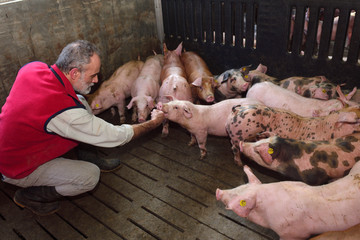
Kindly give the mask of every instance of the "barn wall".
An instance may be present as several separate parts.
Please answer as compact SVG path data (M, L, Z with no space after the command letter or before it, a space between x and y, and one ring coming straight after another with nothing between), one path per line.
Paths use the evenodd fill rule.
M78 39L84 39L94 43L98 46L102 54L101 80L106 80L117 67L130 60L135 60L139 55L142 60L152 54L152 50L160 51L160 43L157 33L154 0L83 0L79 1L59 0L24 0L11 3L0 5L0 107L4 104L20 67L31 61L42 61L52 65L56 60L58 55L66 44Z

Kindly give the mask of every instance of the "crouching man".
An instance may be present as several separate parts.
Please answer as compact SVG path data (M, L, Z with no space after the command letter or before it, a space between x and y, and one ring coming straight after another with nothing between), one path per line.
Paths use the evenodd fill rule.
M164 119L163 113L155 109L151 114L151 120L143 123L131 125L113 125L93 115L86 102L80 99L76 92L83 94L88 94L94 84L98 82L98 76L101 64L99 51L95 45L82 39L67 45L62 51L54 65L50 66L41 62L31 62L22 67L19 71L6 102L0 114L0 170L2 181L21 187L15 194L14 200L17 205L27 208L39 215L47 215L56 212L59 208L59 199L64 196L75 196L91 190L97 185L100 175L100 169L109 170L115 169L120 163L119 159L101 159L94 157L89 159L75 160L60 157L77 146L79 142L101 147L114 147L125 144L139 136L159 126Z

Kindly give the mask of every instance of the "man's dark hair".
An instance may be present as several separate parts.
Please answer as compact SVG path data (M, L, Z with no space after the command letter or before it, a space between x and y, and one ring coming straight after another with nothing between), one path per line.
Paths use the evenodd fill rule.
M98 48L93 44L85 40L77 40L77 41L70 43L66 46L64 48L60 54L55 64L56 64L58 68L62 71L68 74L70 70L74 68L78 68L82 73L83 67L83 66L89 63L91 58L94 54L95 53L100 56L100 52Z

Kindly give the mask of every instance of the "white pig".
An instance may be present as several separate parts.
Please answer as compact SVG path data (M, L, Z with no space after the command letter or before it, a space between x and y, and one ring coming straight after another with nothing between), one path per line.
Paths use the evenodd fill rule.
M187 100L193 102L191 88L188 82L184 66L180 58L182 50L182 43L180 43L176 49L171 51L167 49L165 42L163 46L164 56L164 65L162 69L160 77L161 81L161 84L159 92L159 96L157 102L164 102L168 100L167 96L171 96L176 99L183 100ZM166 119L163 124L162 135L164 137L168 136L169 128L169 123Z
M225 126L226 121L234 106L248 104L261 104L259 101L247 98L238 98L234 99L228 99L212 105L196 105L188 101L178 100L173 100L167 103L162 104L161 102L157 104L158 109L163 111L166 118L181 125L182 127L186 129L191 133L192 137L189 145L193 145L197 142L200 149L200 159L203 159L206 155L206 143L208 134L219 136L227 136L227 132Z
M160 76L164 60L162 55L156 54L158 55L148 57L145 62L143 67L138 77L133 84L131 88L131 94L132 98L130 102L127 106L128 110L129 109L133 108L132 122L136 122L138 119L138 122L144 122L147 118L154 107L155 106L154 102L158 95L160 87Z
M338 99L322 100L310 98L303 97L296 93L285 89L270 82L262 82L258 83L251 87L247 93L246 97L256 99L264 103L266 106L271 107L279 108L294 112L300 116L305 117L314 117L325 116L334 111L340 110L341 109L348 105L352 106L357 105L357 103L349 101L356 91L356 86L353 91L346 96L342 93L339 86L337 86L337 91L340 97Z
M317 234L329 231L334 231L343 230L360 223L360 193L359 189L360 183L360 162L357 162L348 175L338 180L328 184L319 186L310 186L302 182L283 181L274 183L262 184L258 178L254 175L249 167L244 166L244 170L249 179L249 183L230 190L216 190L216 198L224 203L227 209L234 211L236 214L266 228L270 228L276 232L282 240L296 240L307 239L313 234Z
M120 123L124 123L126 121L125 114L125 99L131 96L131 86L138 76L144 64L144 61L129 61L117 69L108 80L104 81L98 89L93 93L86 96L89 104L94 114L96 115L113 106L117 106L120 117Z

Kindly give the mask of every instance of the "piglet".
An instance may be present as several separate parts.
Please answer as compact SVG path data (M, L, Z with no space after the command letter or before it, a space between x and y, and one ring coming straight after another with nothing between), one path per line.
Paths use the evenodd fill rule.
M215 80L221 85L216 89L215 90L215 98L216 102L223 101L221 100L238 97L242 97L242 94L246 92L248 89L250 83L250 79L248 75L251 65L247 66L245 66L238 69L230 69L217 76L214 76Z
M93 93L86 96L89 104L94 114L96 115L113 106L115 106L118 108L118 112L120 116L120 123L124 123L126 121L125 114L125 99L131 96L131 88L134 82L137 78L144 64L145 63L139 60L137 61L130 61L119 67L112 75L108 80L104 81L98 89Z
M188 101L177 100L173 100L167 103L158 103L157 107L164 112L166 118L177 123L190 132L192 136L192 138L189 145L193 145L197 142L200 149L200 160L205 157L207 152L206 147L207 135L209 134L219 136L228 136L225 128L225 124L227 117L231 112L234 105L253 104L260 104L260 102L256 100L245 98L237 98L235 99L228 99L212 105L196 105Z
M267 66L263 65L264 64L259 64L255 70L251 70L248 75L250 79L250 86L247 88L249 88L254 85L261 82L271 82L275 84L278 84L278 79L274 77L272 77L266 74L267 70L268 70Z
M255 85L251 87L247 93L246 97L256 99L263 103L267 106L272 107L279 108L291 111L301 116L306 117L312 117L325 116L334 111L340 110L341 109L348 105L357 105L357 103L350 101L352 95L356 92L356 88L352 89L354 90L346 96L341 92L340 86L337 87L337 91L339 95L339 99L331 99L326 101L317 99L307 98L293 92L285 89L270 82L262 82Z
M360 223L360 206L359 202L360 196L359 186L360 182L360 162L357 162L348 175L338 180L328 184L320 186L310 186L302 182L283 181L274 183L262 184L258 178L254 175L249 167L244 166L244 170L250 182L230 190L216 190L216 198L221 201L226 205L226 209L232 210L238 215L266 228L270 228L278 234L282 240L305 239L309 238L312 234L318 234L329 231L337 231L346 229Z
M132 98L127 106L128 110L134 107L133 111L132 120L135 123L138 119L138 122L144 122L147 118L152 110L155 106L154 102L158 95L160 87L160 76L164 60L162 54L156 54L158 55L151 56L147 58L141 71L138 77L133 84L131 88L131 94Z
M318 185L326 183L330 180L340 178L347 174L353 166L359 160L360 152L360 133L355 133L341 137L332 139L327 141L305 140L288 139L276 136L274 136L255 142L246 142L240 141L239 146L241 152L247 157L262 166L280 173L293 180L302 181L310 185Z
M328 140L341 137L355 132L360 130L360 107L353 107L334 112L326 116L320 117L302 117L290 111L281 109L268 107L263 105L246 105L244 106L235 106L229 116L226 122L226 129L231 139L233 153L235 162L241 166L239 147L239 141L255 141L260 137L268 137L272 135L277 135L280 137L301 140Z
M181 61L183 62L186 72L188 81L191 86L192 92L192 96L195 101L202 101L207 103L211 103L215 101L214 94L214 90L219 86L218 82L214 79L213 75L210 71L204 60L200 56L194 52L184 52L181 56Z
M157 102L168 102L168 97L166 96L171 96L176 99L182 100L186 100L192 102L193 100L190 86L188 82L184 66L180 58L182 50L182 43L180 43L176 49L171 51L167 49L165 42L163 46L164 56L164 64L161 73L160 78L161 84L158 97ZM169 123L167 119L163 122L162 137L167 137L169 130Z

